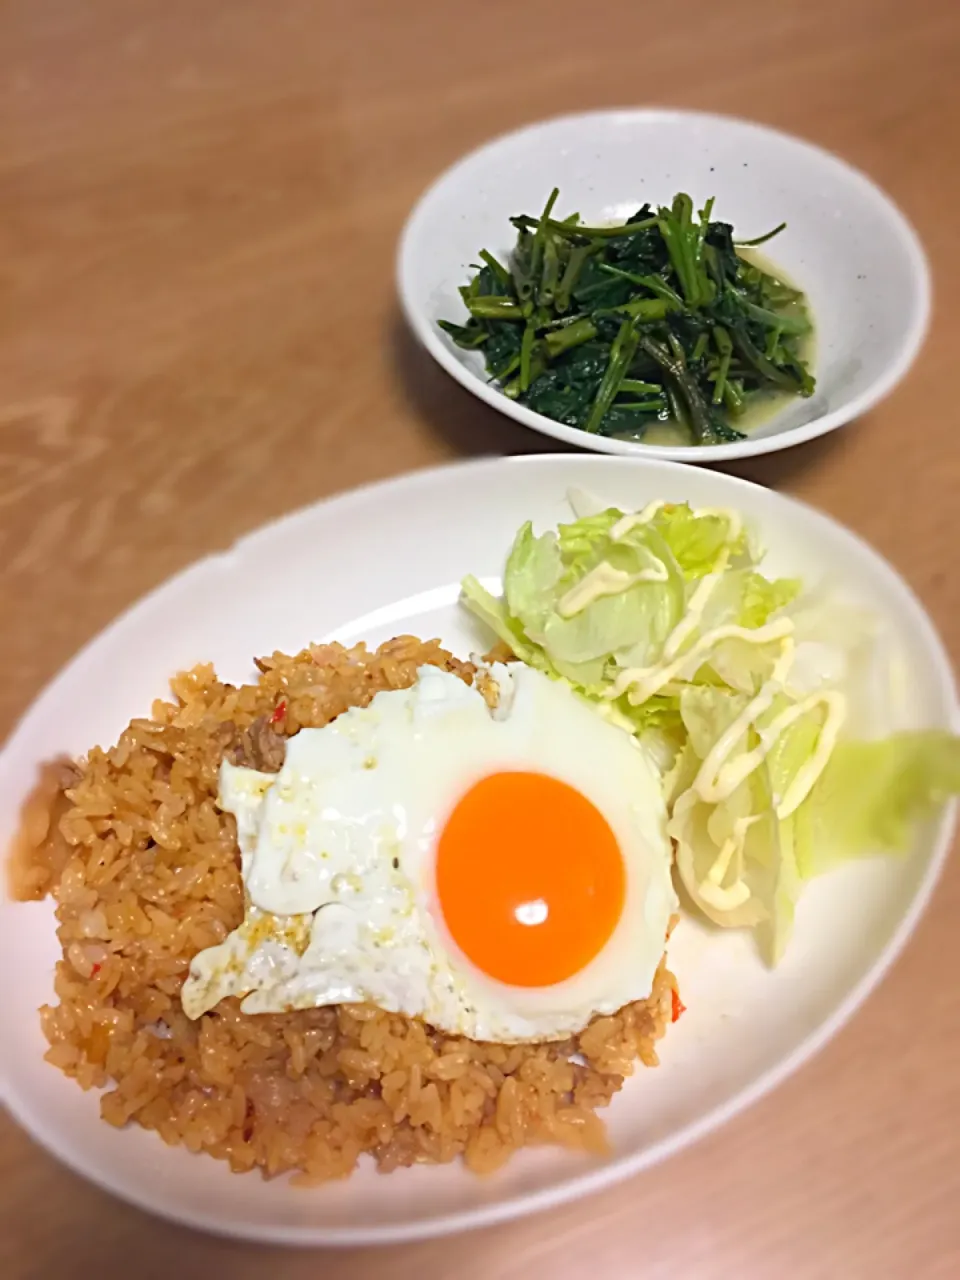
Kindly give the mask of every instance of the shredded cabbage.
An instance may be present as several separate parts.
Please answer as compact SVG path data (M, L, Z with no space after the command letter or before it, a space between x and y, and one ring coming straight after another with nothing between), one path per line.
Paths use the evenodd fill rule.
M577 519L538 536L529 522L519 530L507 560L499 600L471 576L462 583L462 601L524 662L568 683L607 717L640 740L662 770L678 876L695 906L719 926L752 929L768 962L778 963L790 938L796 904L806 880L855 856L908 849L915 823L960 791L960 739L942 731L902 733L880 740L858 740L877 690L863 679L876 630L861 609L802 589L796 579L768 579L761 571L762 549L737 512L655 502L639 512L626 513L579 492L570 496Z

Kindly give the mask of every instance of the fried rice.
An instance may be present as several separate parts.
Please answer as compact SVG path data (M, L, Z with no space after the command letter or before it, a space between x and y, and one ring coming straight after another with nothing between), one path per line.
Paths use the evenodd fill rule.
M258 661L259 681L238 687L219 682L211 665L200 665L171 681L173 700L155 702L150 719L133 720L112 749L94 748L85 759L49 764L24 810L21 835L11 863L14 894L22 899L54 898L62 953L53 984L58 1003L40 1009L50 1062L87 1089L99 1089L102 1119L118 1128L134 1122L172 1144L225 1160L236 1173L259 1168L266 1177L288 1172L307 1183L347 1175L366 1152L383 1172L418 1162L447 1162L459 1156L476 1172L490 1172L521 1146L550 1141L595 1152L606 1150L605 1130L597 1111L607 1105L637 1063L657 1065L655 1046L677 1008L676 982L662 961L650 997L593 1020L579 1035L560 1042L514 1045L475 1042L369 1005L343 1005L277 1015L244 1015L230 998L194 1023L183 1014L179 993L194 954L223 940L243 919L244 905L234 818L217 809L218 771L223 755L263 768L279 768L284 740L303 727L322 727L348 708L367 704L381 690L409 687L423 663L443 667L471 683L476 671L431 642L400 636L371 653L365 646L314 645L292 658L279 653Z

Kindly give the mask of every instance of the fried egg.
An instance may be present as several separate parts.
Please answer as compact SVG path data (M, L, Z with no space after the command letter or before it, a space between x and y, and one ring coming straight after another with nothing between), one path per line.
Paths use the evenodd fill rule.
M195 956L181 996L186 1014L195 1019L228 996L241 997L245 1013L281 1012L340 1003L368 1002L476 1040L515 1042L561 1038L581 1029L594 1017L649 995L676 903L660 773L638 742L564 685L521 665L493 665L473 687L449 672L425 665L412 688L379 693L367 707L348 710L322 729L303 729L289 740L281 772L272 775L223 762L218 804L235 816L247 904L244 922L222 942Z

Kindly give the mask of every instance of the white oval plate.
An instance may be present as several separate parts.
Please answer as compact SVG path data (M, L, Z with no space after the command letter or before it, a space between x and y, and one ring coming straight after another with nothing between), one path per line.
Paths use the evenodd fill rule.
M459 1166L418 1167L381 1177L366 1163L348 1181L308 1190L230 1173L222 1163L166 1147L138 1127L119 1132L99 1121L97 1101L44 1062L37 1007L52 999L52 967L58 955L51 904L0 904L0 1019L3 1098L14 1116L42 1143L81 1174L140 1206L190 1225L231 1235L292 1244L371 1243L423 1237L510 1218L595 1190L664 1159L746 1107L802 1063L837 1031L883 974L916 923L949 846L950 816L925 830L910 858L866 861L813 883L800 905L795 939L781 968L768 973L745 936L712 932L685 918L669 947L688 1012L666 1035L660 1070L640 1070L607 1112L614 1151L603 1161L544 1147L521 1153L493 1178L477 1179ZM631 510L656 497L702 505L733 505L758 524L770 546L770 569L816 582L826 573L873 609L910 664L910 702L916 725L949 724L956 697L945 653L921 606L889 566L851 533L803 505L729 476L669 463L570 455L480 461L419 473L317 504L261 529L224 554L202 560L145 598L85 648L43 693L13 734L0 760L0 848L7 848L17 825L17 808L43 758L112 742L132 716L145 714L175 670L213 659L221 676L235 683L254 676L252 656L326 639L379 641L401 632L438 637L463 656L489 639L456 604L460 577L471 571L495 586L514 532L527 518L544 528L569 517L566 490L579 485Z
M439 364L472 393L525 426L582 448L608 453L709 462L775 451L819 436L862 414L891 391L908 370L926 334L930 307L929 274L923 251L910 224L877 185L837 157L795 137L747 121L680 110L638 109L569 115L541 122L495 139L460 160L430 187L409 217L398 251L398 288L404 311L417 337ZM796 399L741 441L709 446L657 446L600 437L557 422L511 400L487 379L481 353L461 351L437 326L438 319L464 320L467 314L458 293L483 247L505 260L516 239L508 217L518 213L539 214L553 186L559 187L558 217L577 211L591 223L623 220L645 202L667 204L679 190L691 194L696 208L715 195L715 217L732 223L738 238L754 238L786 220L788 229L761 250L808 294L817 330L815 395L808 400Z

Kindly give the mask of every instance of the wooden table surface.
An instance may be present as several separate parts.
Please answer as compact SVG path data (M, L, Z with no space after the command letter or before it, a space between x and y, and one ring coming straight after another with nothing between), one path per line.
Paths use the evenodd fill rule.
M834 148L885 186L916 223L931 256L940 305L926 349L902 388L864 421L822 441L735 470L815 503L863 533L906 574L958 655L960 578L956 570L960 257L956 219L960 187L960 9L954 1L837 0L796 4L552 0L467 5L428 0L99 0L8 0L0 9L0 575L2 606L0 728L4 731L72 652L136 597L191 560L289 509L358 483L446 459L547 447L460 390L415 349L399 318L392 273L397 232L419 192L444 166L491 134L547 114L589 107L664 102L752 116ZM954 861L919 932L881 989L828 1049L765 1102L669 1164L574 1207L466 1237L382 1250L288 1254L206 1238L151 1219L82 1183L0 1116L0 1274L4 1277L255 1277L282 1268L285 1277L582 1277L943 1277L960 1275L960 872Z

